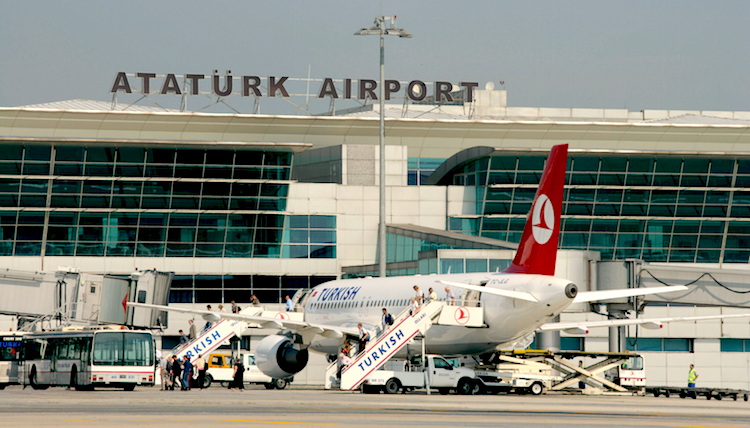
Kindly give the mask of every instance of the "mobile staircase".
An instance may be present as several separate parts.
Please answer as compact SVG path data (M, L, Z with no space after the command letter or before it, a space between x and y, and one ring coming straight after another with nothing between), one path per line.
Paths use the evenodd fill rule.
M364 351L354 357L349 365L343 369L339 381L336 376L337 370L337 362L332 363L326 370L326 388L329 389L337 383L341 390L354 390L362 383L369 374L381 367L406 345L412 342L418 334L425 335L437 318L446 304L442 301L434 301L423 305L415 314L409 314L409 308L397 315L392 326L379 334L373 339L369 341Z

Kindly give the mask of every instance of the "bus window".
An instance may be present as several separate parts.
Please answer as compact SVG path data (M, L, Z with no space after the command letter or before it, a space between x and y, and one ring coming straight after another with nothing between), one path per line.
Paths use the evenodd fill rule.
M95 335L93 347L93 365L121 365L122 359L122 341L123 343L122 333L118 332L102 332Z
M144 334L125 332L100 332L95 335L93 347L93 365L100 365L150 366L154 364L154 356L153 345L150 337Z
M21 359L19 354L21 350L22 342L19 340L11 339L9 340L4 340L0 341L0 361L9 361Z
M131 366L135 366L142 365L149 366L154 364L154 352L152 342L148 336L143 334L125 332L123 335L124 346L123 361L122 365Z

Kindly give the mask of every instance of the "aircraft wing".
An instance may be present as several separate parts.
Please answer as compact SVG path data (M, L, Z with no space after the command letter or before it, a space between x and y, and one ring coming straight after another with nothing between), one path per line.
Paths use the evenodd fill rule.
M572 303L578 303L591 302L618 298L652 294L660 294L670 292L688 290L688 287L681 285L677 285L673 286L637 288L631 288L611 290L606 290L583 292L579 292Z
M547 323L538 328L538 331L565 331L572 334L583 334L588 333L589 328L634 325L641 325L646 328L653 329L657 329L662 328L664 323L677 322L696 321L718 319L743 318L750 318L750 313L745 313L741 314L733 314L698 316L676 317L620 319L595 321L567 322L557 322Z
M297 321L275 318L247 315L239 313L228 313L204 310L200 310L131 302L127 302L128 306L167 311L193 314L198 315L209 321L215 321L222 319L236 320L259 324L264 328L276 328L281 329L285 328L296 331L304 338L308 338L311 340L313 336L320 335L329 338L339 338L344 336L342 335L358 336L358 330L355 328L349 328L330 325L309 323L302 321Z

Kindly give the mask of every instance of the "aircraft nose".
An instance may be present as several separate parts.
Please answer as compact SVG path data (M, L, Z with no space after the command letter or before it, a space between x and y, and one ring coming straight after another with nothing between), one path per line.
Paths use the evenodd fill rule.
M565 288L565 293L567 297L572 299L576 297L578 292L578 289L576 285L572 283L569 283Z

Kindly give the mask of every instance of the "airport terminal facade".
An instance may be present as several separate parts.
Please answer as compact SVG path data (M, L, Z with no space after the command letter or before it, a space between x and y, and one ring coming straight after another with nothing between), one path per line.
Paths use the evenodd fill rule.
M247 302L254 293L264 302L277 303L286 295L337 277L363 277L377 273L378 181L378 112L367 108L337 116L281 116L190 113L147 109L117 111L75 101L0 110L0 267L29 270L53 270L60 266L75 266L86 272L127 274L140 267L176 271L170 302L184 304ZM495 271L508 265L518 241L550 146L568 142L570 150L560 246L594 260L641 259L650 262L747 270L750 242L750 112L642 111L586 109L529 109L480 104L493 96L477 90L477 106L409 106L391 106L386 110L387 254L389 275ZM683 362L701 355L734 358L734 376L747 389L750 348L750 328L746 321L716 333L714 324L661 333L646 350L675 373L665 381L681 384ZM586 338L564 336L563 346L602 351L605 333ZM687 308L656 307L655 312L683 311ZM729 387L729 371L717 375ZM679 362L672 363L662 356L672 352Z

